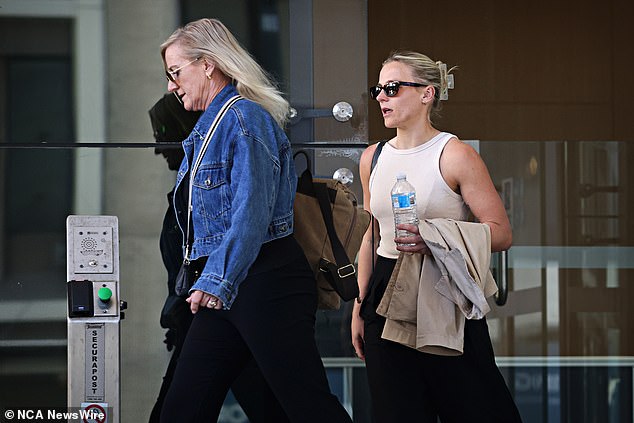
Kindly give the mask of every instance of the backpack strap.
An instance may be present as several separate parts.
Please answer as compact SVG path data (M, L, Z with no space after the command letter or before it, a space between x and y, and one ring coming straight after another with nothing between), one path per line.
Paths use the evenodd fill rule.
M324 259L320 259L319 268L324 273L327 280L337 291L344 300L347 301L358 296L358 285L356 281L356 269L349 259L335 229L328 191L325 183L314 183L316 197L317 197L336 263L331 263ZM340 283L335 282L340 280Z
M378 143L372 158L370 173L371 173L376 165L378 158L381 153L382 150L387 141L381 141Z

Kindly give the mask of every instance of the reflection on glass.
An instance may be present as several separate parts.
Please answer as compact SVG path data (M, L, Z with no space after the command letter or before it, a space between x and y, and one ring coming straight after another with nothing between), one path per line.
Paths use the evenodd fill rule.
M480 150L512 218L515 236L514 245L509 252L509 297L506 305L494 308L487 318L496 351L528 421L539 421L538 416L575 422L580 412L572 404L588 401L599 421L622 421L631 411L632 377L634 341L631 335L634 265L634 245L630 222L632 193L625 164L632 161L632 149L624 143L520 143L480 142ZM90 206L90 193L68 189L75 184L75 174L58 170L68 166L69 157L88 157L96 150L81 146L74 150L47 148L19 149L3 144L0 150L0 163L5 176L0 183L3 203L0 236L0 396L28 405L33 397L19 386L22 380L59 390L65 388L66 311L64 269L66 258L64 239L65 214L74 213L74 207ZM103 158L103 205L102 214L118 216L120 224L121 278L122 295L131 303L129 318L122 322L122 371L148 372L163 359L163 331L159 328L157 302L146 298L164 299L164 276L158 248L158 237L167 200L164 195L172 188L174 177L151 147L118 149L105 146L98 150ZM343 384L358 377L344 370L363 365L353 357L349 339L349 303L336 312L318 311L316 334L321 352L339 373L333 379ZM338 168L349 168L356 177L361 148L315 148L310 151L314 174L331 177ZM31 168L30 183L24 183L22 172L36 161L40 165ZM363 202L357 176L351 186ZM514 160L496 160L499 153ZM18 167L8 166L9 162L22 164Z

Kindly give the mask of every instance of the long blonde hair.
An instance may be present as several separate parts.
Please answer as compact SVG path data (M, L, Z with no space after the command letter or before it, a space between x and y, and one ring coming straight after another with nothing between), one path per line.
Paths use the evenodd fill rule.
M435 92L430 114L439 116L441 108L441 95L448 90L448 80L449 76L453 70L457 69L457 67L452 67L448 70L442 61L434 61L424 54L412 51L393 51L383 63L383 66L391 62L399 62L409 66L412 70L414 77L423 83L433 85Z
M182 47L186 55L192 60L201 57L211 62L230 79L242 96L259 104L270 113L276 122L282 127L287 123L289 112L289 104L267 73L241 45L228 29L217 19L206 18L191 22L173 32L166 41L161 44L161 54L165 63L165 50L174 43Z

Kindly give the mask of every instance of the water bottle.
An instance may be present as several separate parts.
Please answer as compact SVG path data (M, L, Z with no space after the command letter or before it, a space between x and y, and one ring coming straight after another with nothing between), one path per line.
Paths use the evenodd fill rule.
M407 181L405 172L397 174L397 180L391 191L392 206L394 217L395 226L398 224L418 224L418 220L416 208L416 195L414 187ZM395 228L395 237L406 237L412 235L409 231ZM398 244L402 246L412 246L416 244Z

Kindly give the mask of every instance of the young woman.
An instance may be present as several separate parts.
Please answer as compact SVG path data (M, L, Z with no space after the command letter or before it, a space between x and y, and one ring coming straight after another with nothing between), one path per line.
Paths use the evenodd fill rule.
M520 422L521 418L496 364L485 319L466 321L464 332L464 353L459 356L445 356L430 354L381 338L385 319L376 313L399 253L429 254L429 250L422 238L416 225L397 225L413 236L395 238L390 193L398 172L405 172L410 183L416 188L418 219L447 218L464 221L472 214L480 223L489 225L493 252L510 248L512 237L510 225L501 201L494 187L486 167L478 154L452 134L440 131L434 127L430 117L440 109L440 94L447 85L447 76L439 64L421 53L404 51L392 54L383 64L377 85L370 88L370 95L379 103L386 128L396 128L396 136L385 144L374 169L370 171L376 144L367 148L361 158L360 173L364 196L364 207L374 215L376 224L366 234L359 255L359 301L354 305L351 328L353 345L358 356L366 362L374 418L377 423L409 421L436 423L438 416L443 423L454 422Z

